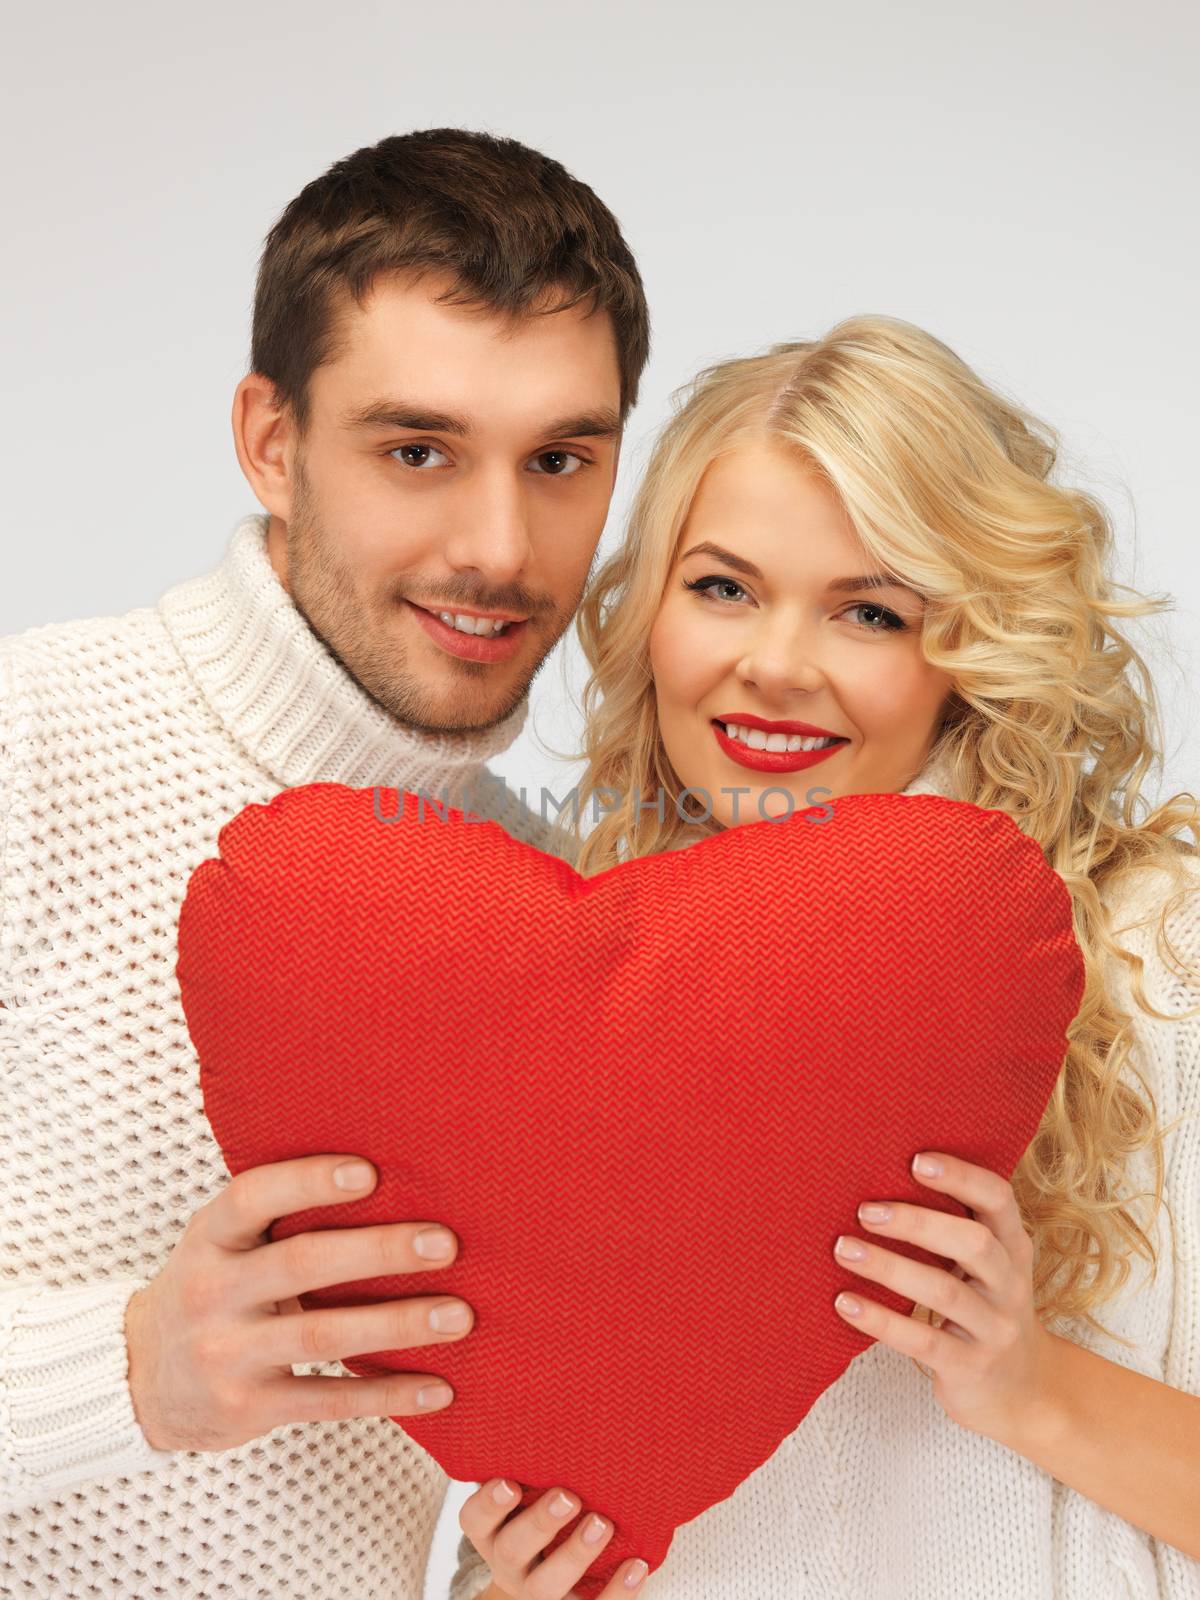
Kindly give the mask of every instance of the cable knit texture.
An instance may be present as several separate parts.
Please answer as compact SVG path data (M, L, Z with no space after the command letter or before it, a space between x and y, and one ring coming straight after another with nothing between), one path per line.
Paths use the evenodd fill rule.
M5 1139L0 1147L0 1593L7 1597L269 1600L417 1600L448 1479L429 1455L384 1417L288 1426L223 1454L154 1451L141 1434L129 1397L123 1323L128 1296L160 1270L191 1214L229 1180L208 1129L174 976L176 919L191 868L215 852L218 829L246 805L312 780L422 787L495 818L511 833L547 848L548 830L482 765L520 733L528 702L488 733L435 739L401 728L355 684L290 601L264 553L265 517L240 522L216 571L173 587L155 607L30 630L0 641L0 1076ZM1023 1458L948 1421L913 1364L878 1343L862 1353L775 1453L727 1498L678 1530L667 1559L641 1590L651 1600L1036 1600L1177 1600L1200 1596L1200 1565L1064 1486ZM1135 1350L1077 1331L1082 1343L1179 1388L1200 1394L1200 1119L1168 1135L1166 1190L1177 1228L1156 1222L1161 1270L1152 1284L1139 1260L1121 1298L1100 1312ZM1164 1121L1200 1106L1200 1021L1157 1022L1136 1011L1137 1061L1158 1096ZM1156 959L1151 928L1121 936L1145 957L1149 997L1176 1012L1200 998ZM463 1538L449 1600L470 1600L489 1584L487 1567ZM1200 904L1194 896L1170 924L1175 943L1194 960L1200 948ZM950 794L946 773L928 764L904 792ZM1135 909L1153 909L1166 883L1147 873ZM312 1364L295 1372L344 1374L341 1363Z
M512 834L546 847L549 831L484 764L521 733L528 700L490 731L439 737L404 729L358 686L292 603L265 554L266 517L257 513L238 524L215 571L172 587L155 607L28 630L0 641L0 1209L0 1595L70 1597L346 1597L409 1600L422 1594L429 1544L448 1482L440 1466L386 1417L291 1426L225 1453L155 1451L140 1432L128 1390L124 1322L127 1298L161 1269L191 1214L229 1182L208 1127L174 973L178 909L192 868L217 852L218 829L246 805L313 780L419 789L494 818ZM340 1363L308 1363L295 1372L345 1374Z

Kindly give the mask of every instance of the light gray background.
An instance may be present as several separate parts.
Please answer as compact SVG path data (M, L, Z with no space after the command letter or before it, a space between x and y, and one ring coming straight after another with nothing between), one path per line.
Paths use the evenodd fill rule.
M1200 674L1196 483L1200 347L1195 278L1200 242L1196 193L1198 24L1196 7L1157 0L1009 0L999 5L863 0L820 7L746 0L736 6L605 4L570 8L528 0L440 7L362 3L76 4L11 13L0 123L5 155L5 524L0 634L39 623L127 610L219 560L236 519L257 507L235 458L229 420L233 389L245 368L254 273L263 236L290 197L336 158L394 131L454 124L511 135L551 153L596 190L618 216L645 278L653 320L653 354L629 431L602 554L612 547L670 392L704 363L818 333L848 314L879 310L919 322L1063 433L1065 470L1105 498L1120 530L1121 581L1176 597L1176 611L1133 629L1160 686L1167 739L1164 792L1200 787L1194 696ZM566 793L581 769L552 760L540 745L573 746L582 661L572 641L536 680L529 730L495 766L514 784ZM445 1596L465 1488L452 1484L435 1542L427 1594Z

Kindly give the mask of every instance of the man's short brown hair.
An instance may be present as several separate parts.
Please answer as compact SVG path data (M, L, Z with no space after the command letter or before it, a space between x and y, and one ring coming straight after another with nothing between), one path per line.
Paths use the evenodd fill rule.
M437 300L480 308L515 322L537 310L552 311L589 299L589 309L607 311L614 327L620 374L620 419L623 426L637 399L639 380L649 354L649 319L642 281L615 217L587 185L570 175L560 163L510 138L455 127L396 134L346 156L300 190L268 232L258 270L252 325L250 369L272 380L279 405L289 407L299 436L304 437L310 417L309 382L314 369L337 358L349 297L360 307L379 273L449 271L456 286Z

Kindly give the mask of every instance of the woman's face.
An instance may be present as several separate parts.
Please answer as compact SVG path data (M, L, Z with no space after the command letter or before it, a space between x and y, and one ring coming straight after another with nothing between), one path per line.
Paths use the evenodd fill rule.
M788 797L763 791L787 789L794 812L852 792L898 792L916 775L932 746L952 684L949 675L926 664L920 651L923 599L907 586L860 584L875 572L837 495L787 448L765 440L740 447L709 464L693 499L648 643L662 739L674 771L726 827L789 813ZM784 737L791 724L839 739L830 749L795 750L799 736Z

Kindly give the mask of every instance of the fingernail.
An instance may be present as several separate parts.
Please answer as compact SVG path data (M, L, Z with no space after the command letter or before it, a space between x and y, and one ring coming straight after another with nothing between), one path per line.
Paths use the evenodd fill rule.
M588 1519L584 1527L582 1535L583 1542L590 1544L598 1543L606 1531L606 1525L603 1519L593 1513Z
M549 1512L556 1517L564 1517L575 1508L572 1500L560 1491L555 1496L549 1505Z
M943 1174L943 1163L934 1157L925 1155L919 1155L914 1158L913 1167L914 1172L921 1175L935 1177Z
M508 1504L515 1496L517 1491L505 1481L501 1480L493 1487L492 1497L499 1504Z
M452 1303L434 1307L429 1314L429 1324L437 1332L462 1330L467 1327L470 1321L470 1311L463 1303Z
M423 1409L429 1409L439 1407L449 1402L453 1397L453 1391L447 1386L443 1384L422 1387L417 1393L416 1398L418 1406Z
M442 1228L427 1228L418 1233L414 1240L414 1250L419 1256L429 1259L437 1259L449 1255L453 1247L453 1236Z
M628 1571L623 1581L626 1588L636 1587L644 1578L648 1570L647 1564L639 1558Z
M334 1181L337 1186L344 1189L353 1189L366 1187L372 1180L372 1168L362 1161L343 1163L334 1169Z

